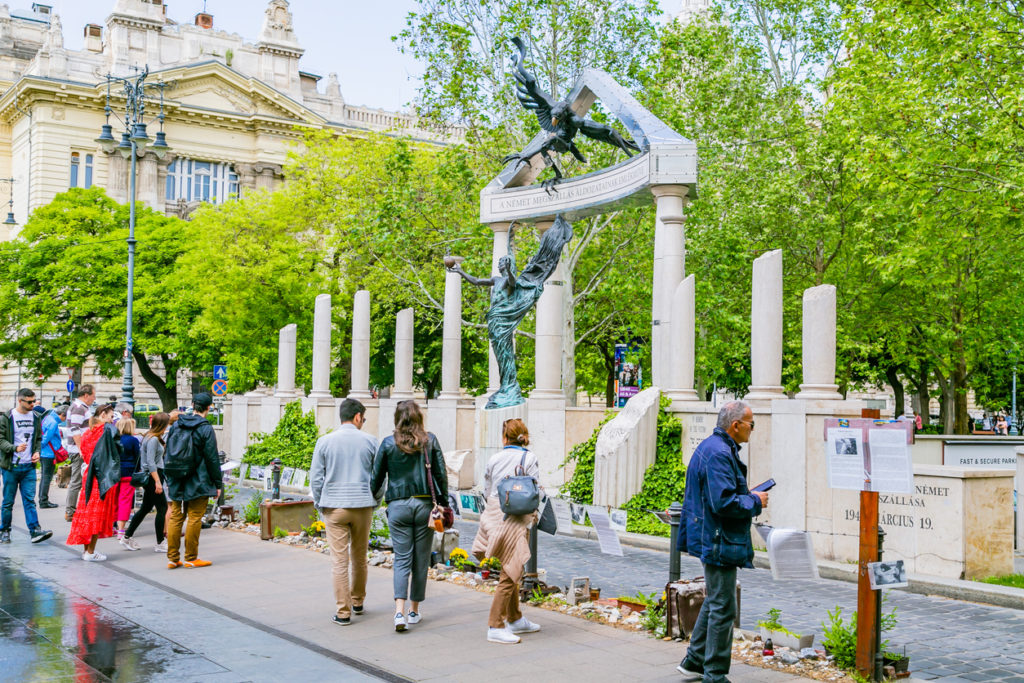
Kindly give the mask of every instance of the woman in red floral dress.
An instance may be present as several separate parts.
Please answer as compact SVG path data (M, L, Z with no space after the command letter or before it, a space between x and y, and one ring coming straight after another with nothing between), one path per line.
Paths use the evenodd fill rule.
M94 477L91 492L86 500L87 489L82 486L66 545L84 545L83 560L95 562L105 560L106 556L95 551L97 540L113 536L117 512L118 497L116 488L108 491L102 500L99 494L99 486ZM100 407L90 421L90 428L82 437L80 449L84 465L82 470L83 484L96 446L104 430L115 415L112 404L107 404Z

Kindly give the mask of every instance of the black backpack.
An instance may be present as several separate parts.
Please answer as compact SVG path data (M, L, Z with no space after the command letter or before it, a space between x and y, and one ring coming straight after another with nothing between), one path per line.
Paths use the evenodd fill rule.
M166 477L170 479L185 479L196 471L199 461L199 454L194 442L193 430L176 427L168 432L167 442L165 447L164 460L164 472Z

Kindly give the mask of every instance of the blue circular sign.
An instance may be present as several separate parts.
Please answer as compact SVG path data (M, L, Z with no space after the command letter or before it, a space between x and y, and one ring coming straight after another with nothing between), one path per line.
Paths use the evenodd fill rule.
M67 382L66 387L68 392L71 393L74 391L75 387L75 383L73 380L69 379Z

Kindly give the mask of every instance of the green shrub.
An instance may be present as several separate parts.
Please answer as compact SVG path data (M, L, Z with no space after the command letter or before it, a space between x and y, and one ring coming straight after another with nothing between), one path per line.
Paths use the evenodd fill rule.
M853 612L848 623L843 620L841 614L841 607L837 606L834 612L828 611L829 623L822 623L823 631L822 644L835 659L836 666L842 669L851 670L855 668L856 662L857 638L857 613ZM884 633L894 628L897 622L895 607L891 612L882 614L880 622L880 630ZM884 640L878 648L882 651L886 651L888 644L888 640ZM883 597L883 607L886 602Z
M628 513L626 531L667 537L672 529L646 510L665 510L675 501L682 502L685 484L685 467L682 462L681 438L682 434L682 423L667 410L672 403L664 395L661 399L657 427L657 441L656 460L645 472L642 489L623 506Z
M289 533L281 527L275 527L273 534L274 538L285 538L289 536Z
M270 433L254 433L252 437L253 443L246 449L243 461L251 464L263 466L269 465L274 458L280 458L283 467L291 467L310 470L313 451L319 432L313 411L307 414L302 412L301 404L296 400L286 406L284 414L274 431Z
M260 522L261 518L260 506L263 500L263 494L258 492L251 498L250 498L244 507L242 513L244 521L248 524L256 524Z
M993 576L983 579L983 582L991 584L1000 585L1018 588L1024 588L1024 574L1015 573L1003 576Z

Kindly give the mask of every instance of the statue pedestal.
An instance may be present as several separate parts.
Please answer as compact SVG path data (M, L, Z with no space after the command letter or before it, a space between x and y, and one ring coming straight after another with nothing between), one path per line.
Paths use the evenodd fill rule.
M504 408L484 409L488 396L477 397L476 418L475 462L474 485L482 490L487 464L491 456L503 449L502 434L504 420L516 418L522 419L529 426L526 403Z

